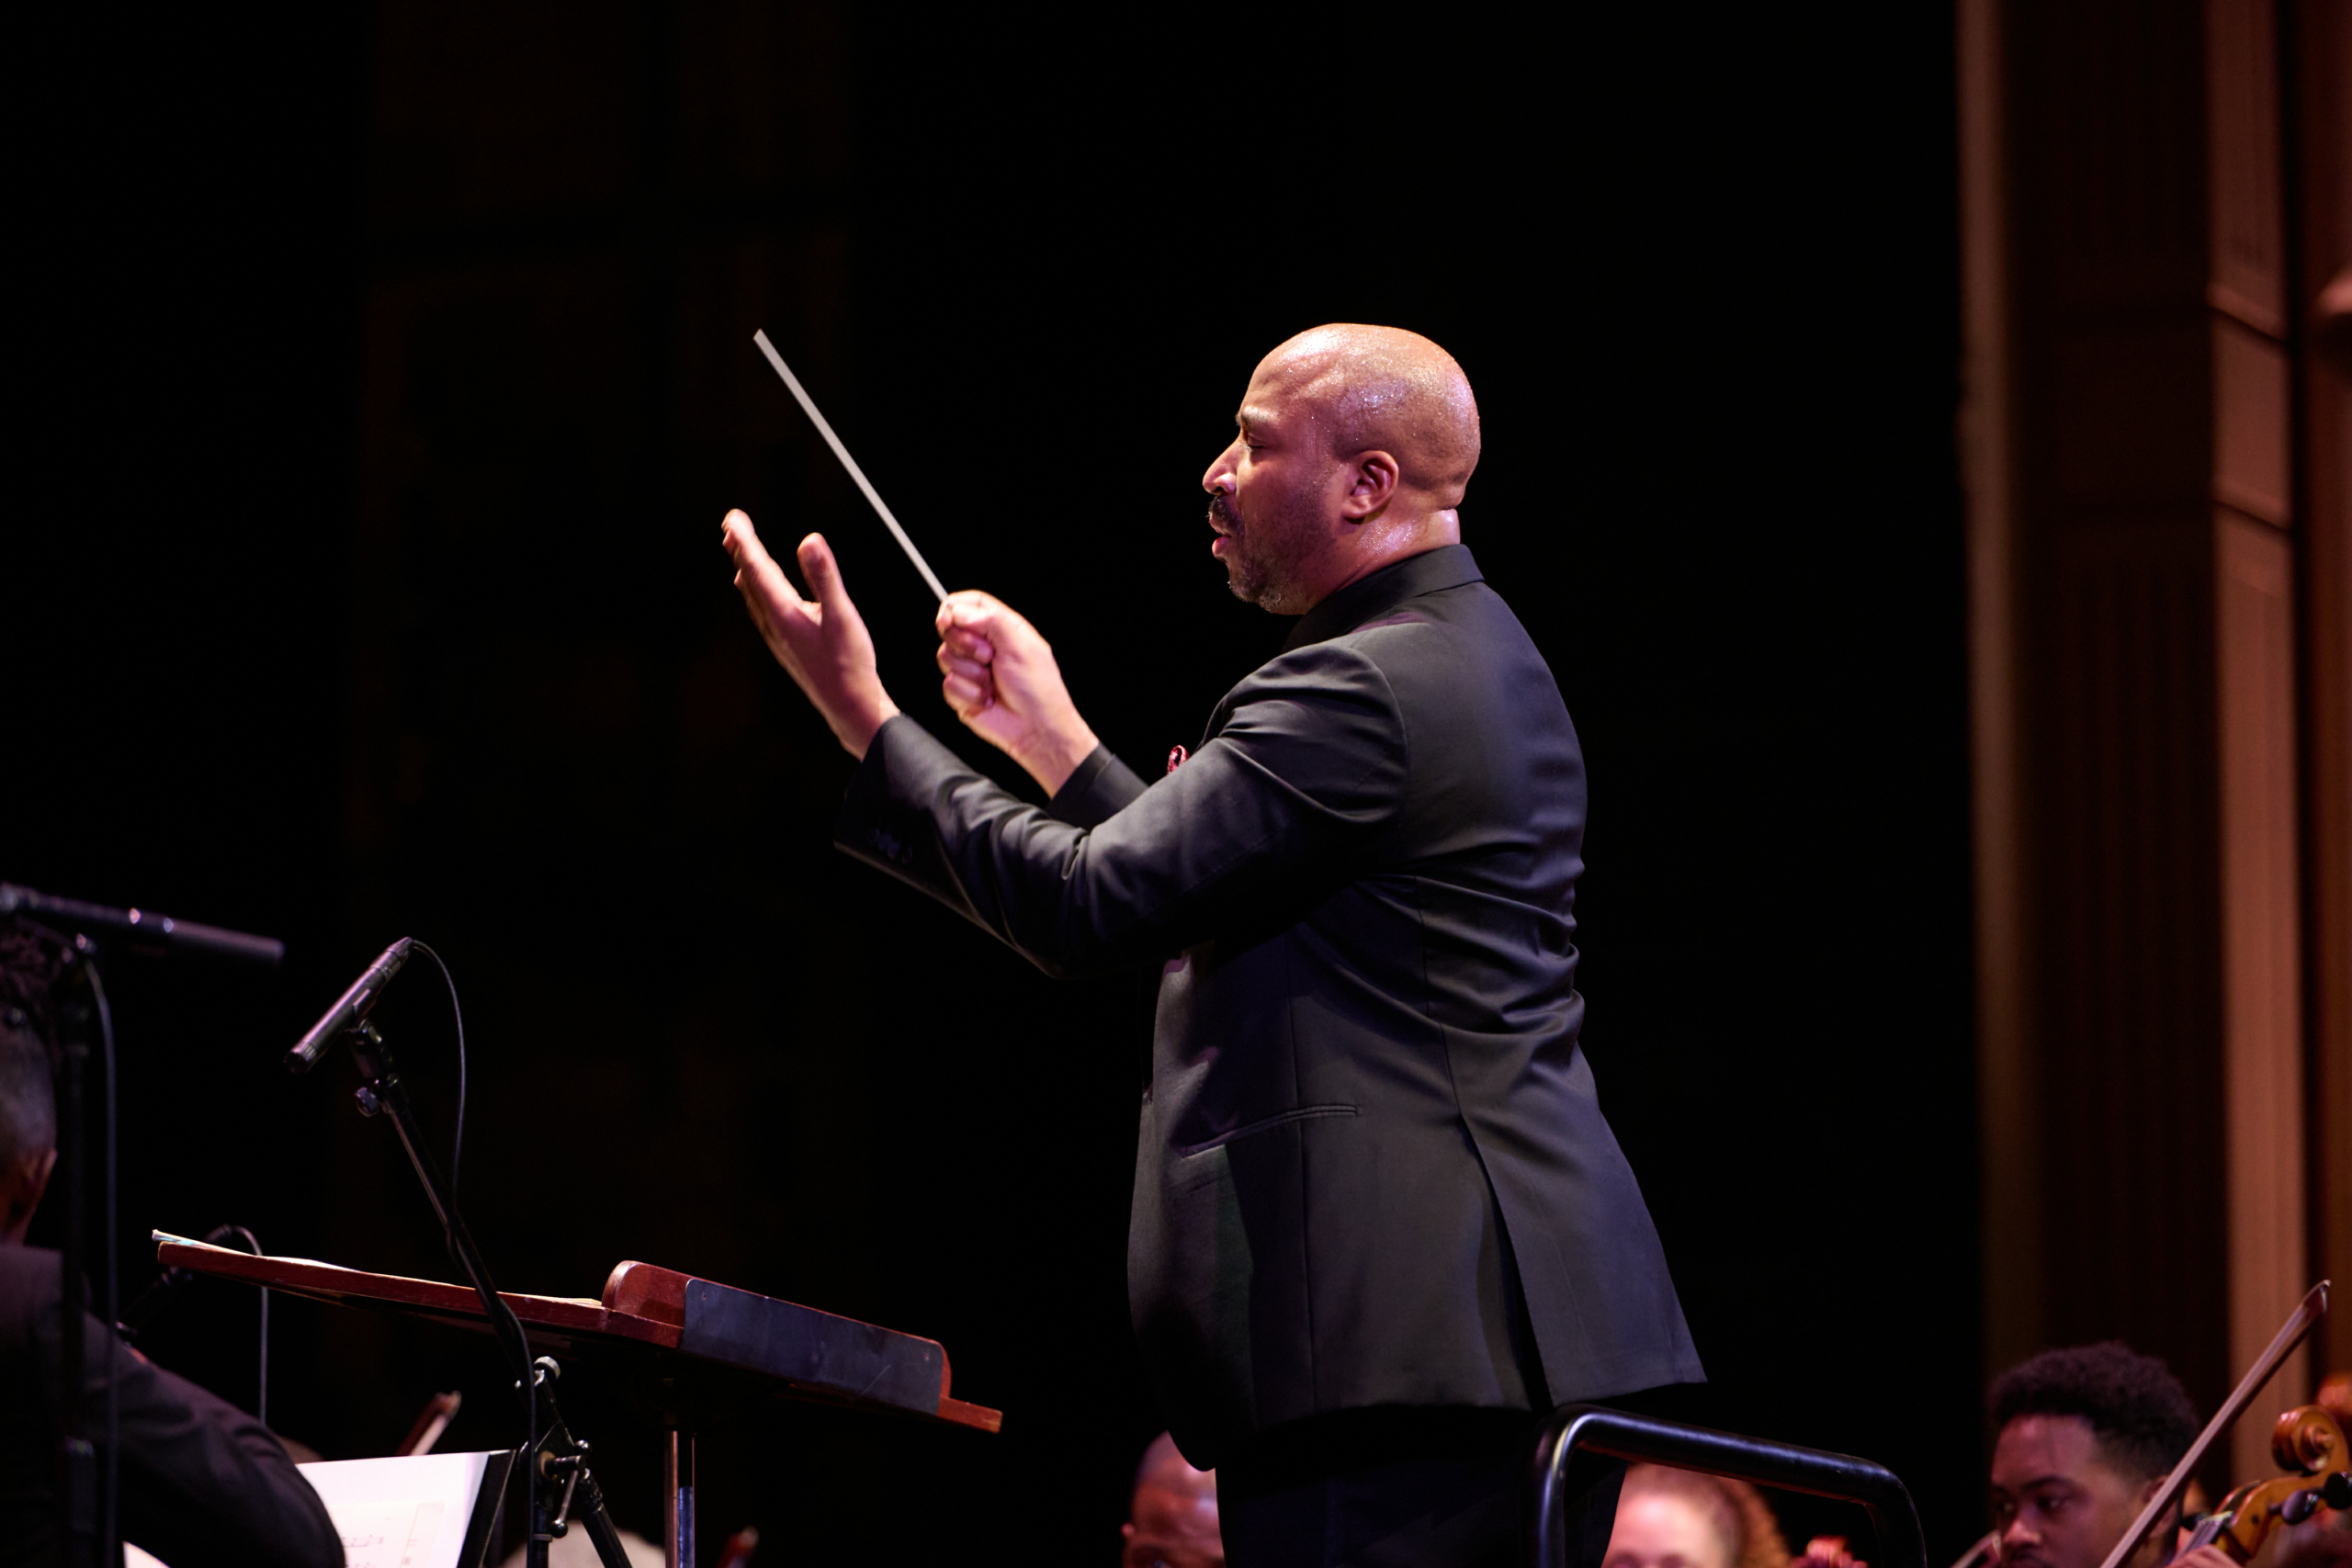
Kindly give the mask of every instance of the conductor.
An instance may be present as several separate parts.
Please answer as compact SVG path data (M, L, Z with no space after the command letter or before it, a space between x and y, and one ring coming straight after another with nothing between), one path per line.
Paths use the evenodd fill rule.
M1217 704L1197 750L1149 784L1102 749L1069 698L1049 648L1027 620L984 592L951 594L937 616L944 696L967 727L1012 757L1048 797L1042 808L995 787L897 709L878 680L870 640L821 536L799 543L804 600L739 511L723 526L738 584L763 637L859 763L834 830L839 846L951 906L1053 974L1148 964L1161 968L1150 1082L1142 1107L1128 1254L1131 1317L1176 1443L1195 1467L1218 1470L1226 1550L1233 1564L1510 1561L1536 1411L1702 1379L1657 1235L1580 1052L1572 909L1587 794L1578 745L1550 670L1461 542L1458 508L1481 451L1477 409L1462 368L1432 341L1395 328L1332 324L1291 338L1258 365L1238 413L1236 436L1203 475L1214 551L1238 597L1297 619L1281 651Z

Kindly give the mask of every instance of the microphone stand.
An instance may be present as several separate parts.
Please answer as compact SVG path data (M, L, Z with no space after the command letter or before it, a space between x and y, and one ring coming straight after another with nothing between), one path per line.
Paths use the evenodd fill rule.
M555 1400L556 1362L547 1357L534 1362L520 1321L497 1292L435 1159L422 1138L408 1092L390 1047L368 1019L344 1032L364 1081L356 1097L363 1116L388 1115L445 1231L449 1250L481 1300L493 1335L522 1374L516 1389L526 1404L527 1438L523 1452L530 1535L526 1547L526 1568L547 1568L549 1542L565 1532L575 1502L605 1568L628 1568L628 1559L607 1514L601 1491L588 1467L589 1445L571 1436Z

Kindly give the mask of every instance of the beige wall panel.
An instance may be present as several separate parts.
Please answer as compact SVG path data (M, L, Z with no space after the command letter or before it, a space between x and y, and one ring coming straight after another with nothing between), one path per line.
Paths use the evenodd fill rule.
M1967 0L1959 6L1968 405L1962 422L1970 490L1988 1355L1997 1365L2041 1342L2121 1337L2172 1361L2202 1404L2218 1401L2324 1263L2352 1278L2352 367L2314 381L2299 338L2312 291L2352 256L2352 6L2333 0ZM2267 1472L2267 1420L2257 1409L2205 1478ZM2332 1358L2352 1371L2352 1313L2338 1308ZM2303 1367L2264 1395L2275 1410L2309 1392ZM2183 1237L2207 1238L2212 1267L2182 1268ZM2281 62L2301 73L2298 93L2281 93Z
M2202 390L2210 379L2211 336L2201 318L2183 310L2168 319L2074 327L2058 336L2051 350L2051 425L2041 436L2054 445L2056 483L2072 516L2089 509L2179 507L2184 517L2200 514L2211 493L2212 418Z
M2273 0L2206 0L2211 272L2208 295L2215 307L2248 321L2276 338L2285 333L2284 256L2277 79L2277 36Z
M2303 0L2295 7L2301 294L2303 511L2298 528L2302 552L2306 746L2307 984L2310 1006L2314 1271L2331 1275L2342 1292L2352 1292L2352 317L2322 308L2322 292L2331 280L2352 270L2352 6L2342 0ZM2317 1337L2328 1370L2352 1372L2352 1296L2342 1293Z
M2233 320L2217 317L2213 322L2214 420L2213 498L2237 511L2283 527L2290 520L2290 365L2284 348Z
M2224 1337L2228 1284L2218 1270L2182 1269L2183 1236L2222 1237L2227 1225L2222 1000L2215 960L2221 944L2214 678L2213 551L2210 505L2195 513L2138 512L2066 523L2041 540L2037 637L2020 678L2036 710L2033 888L2037 1043L2025 1069L2040 1156L2048 1343L2075 1344L2118 1337L2167 1360L2209 1407L2231 1382Z
M2017 682L2017 590L2008 246L2001 57L2003 34L1998 0L1960 0L1957 9L1964 330L1960 443L1967 530L1974 884L1985 1351L1988 1369L2005 1369L2044 1343L2040 1142L2030 1122L2030 944L2026 925Z
M2299 896L2297 868L2293 577L2290 541L2270 526L2223 511L2216 524L2222 818L2230 1354L2234 1367L2250 1365L2310 1285L2306 1274ZM2268 1473L2269 1417L2303 1398L2309 1385L2308 1360L2299 1351L2232 1435L2233 1474L2247 1478Z
M2194 0L2047 0L2003 7L2018 82L2033 108L2017 118L2012 171L2040 209L2052 303L2062 311L2129 312L2202 296L2209 266L2207 204L2200 177L2208 152L2196 108L2203 100L2204 17Z

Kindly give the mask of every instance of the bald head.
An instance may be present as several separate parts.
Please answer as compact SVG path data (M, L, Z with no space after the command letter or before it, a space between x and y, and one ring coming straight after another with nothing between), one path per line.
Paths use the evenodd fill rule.
M1402 484L1428 495L1439 509L1458 506L1479 457L1479 415L1468 379L1453 355L1426 337L1398 328L1335 322L1299 333L1277 347L1263 363L1316 418L1332 457L1343 461L1373 449L1386 450L1398 459Z
M1458 507L1480 455L1478 412L1465 375L1446 351L1417 333L1388 327L1333 323L1303 333L1279 345L1258 365L1236 415L1236 436L1204 474L1215 553L1227 566L1233 593L1278 614L1301 615L1339 588L1406 557L1460 542Z

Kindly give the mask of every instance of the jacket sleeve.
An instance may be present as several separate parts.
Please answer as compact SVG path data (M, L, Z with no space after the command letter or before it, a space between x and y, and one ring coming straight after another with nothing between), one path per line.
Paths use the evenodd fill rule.
M113 1354L120 1416L120 1517L122 1535L173 1568L239 1564L283 1568L339 1568L345 1561L342 1541L322 1500L277 1438L263 1424L203 1389L146 1361L92 1320L85 1325L85 1343L96 1341Z
M185 1379L158 1368L126 1345L92 1315L84 1320L84 1410L102 1419L104 1378L111 1373L118 1403L121 1536L174 1568L342 1568L343 1544L323 1503L274 1435L260 1422ZM51 1391L61 1361L59 1293L52 1269L28 1315L33 1364ZM46 1421L53 1443L56 1418L52 1395Z
M1100 825L1143 794L1146 786L1141 779L1100 744L1057 792L1046 809L1049 818L1084 829Z
M1223 703L1210 739L1186 762L1089 827L1085 807L1056 820L1073 785L1095 799L1122 787L1110 764L1083 784L1075 774L1049 812L1026 804L984 779L910 720L894 717L876 736L853 781L835 830L840 847L944 901L1052 973L1083 973L1159 958L1290 909L1294 919L1360 873L1364 854L1403 808L1408 741L1396 696L1377 667L1358 651L1326 642L1282 655L1240 683Z

